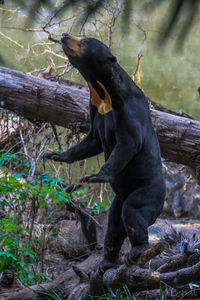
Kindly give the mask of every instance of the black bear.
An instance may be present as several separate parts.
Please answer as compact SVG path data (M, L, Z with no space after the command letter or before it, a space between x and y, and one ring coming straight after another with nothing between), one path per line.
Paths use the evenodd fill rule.
M100 265L100 270L104 271L116 264L123 241L128 236L133 249L123 258L123 262L128 264L136 260L148 245L148 226L153 224L162 211L165 195L165 185L162 173L160 151L158 140L152 124L147 100L144 94L117 62L116 58L105 44L94 38L80 38L63 32L61 39L61 45L71 64L78 69L89 85L90 91L90 129L86 137L79 143L64 153L58 154L51 152L46 153L45 157L52 160L70 163L91 157L103 152L105 156L105 163L98 174L88 175L82 178L82 182L110 182L112 189L116 195L109 211L108 227L104 247L104 259Z

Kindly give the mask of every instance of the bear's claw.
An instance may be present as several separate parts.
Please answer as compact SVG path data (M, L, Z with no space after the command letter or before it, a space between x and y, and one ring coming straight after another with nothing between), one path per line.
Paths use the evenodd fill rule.
M54 152L46 152L45 154L44 152L43 158L49 159L52 160L59 161L60 157L60 155Z
M97 174L96 176L95 174L89 175L87 174L81 178L80 181L81 182L96 183L98 183L111 182L112 180L106 176L101 176Z

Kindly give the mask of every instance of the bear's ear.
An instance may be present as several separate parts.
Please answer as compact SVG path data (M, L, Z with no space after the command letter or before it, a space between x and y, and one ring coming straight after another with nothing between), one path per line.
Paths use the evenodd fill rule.
M110 58L111 62L112 63L113 63L117 62L117 58L116 57L112 55L111 60Z
M110 53L106 58L106 62L108 63L112 63L110 64L117 62L117 58L113 55Z

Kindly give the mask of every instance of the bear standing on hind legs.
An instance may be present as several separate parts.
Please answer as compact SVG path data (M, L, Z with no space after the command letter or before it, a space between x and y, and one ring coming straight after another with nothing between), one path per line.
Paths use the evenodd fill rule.
M71 64L78 69L89 85L90 91L90 129L86 137L79 143L66 152L59 154L52 152L45 153L45 157L52 160L70 163L91 157L104 151L105 163L98 174L87 175L82 178L81 182L109 182L116 196L110 208L107 232L104 247L104 258L99 267L102 272L116 264L123 241L128 236L133 249L123 257L123 262L127 264L133 263L148 246L148 226L153 224L162 211L165 195L165 185L162 173L160 151L157 137L152 124L147 100L145 96L128 75L117 62L116 57L112 55L108 47L98 40L93 38L79 38L64 32L61 38L61 45Z

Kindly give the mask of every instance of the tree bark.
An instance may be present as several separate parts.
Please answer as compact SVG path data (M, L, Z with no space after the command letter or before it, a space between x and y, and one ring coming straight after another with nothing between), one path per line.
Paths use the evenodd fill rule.
M46 122L65 127L75 124L80 125L83 130L87 130L89 126L88 105L89 93L75 88L67 87L61 84L36 77L14 70L0 67L0 107L4 108L33 121Z
M162 284L177 288L183 287L191 282L199 282L200 262L199 262L193 266L166 273L153 272L149 270L138 267L138 265L134 265L130 267L122 266L116 269L110 269L104 273L103 279L95 280L93 283L96 290L96 295L87 291L87 285L86 280L82 280L72 268L65 272L53 281L48 283L33 286L26 288L21 287L14 290L8 288L3 290L1 297L2 300L19 300L24 299L28 300L35 299L40 300L45 299L41 292L45 290L51 292L55 297L55 292L62 299L77 300L86 293L88 293L92 296L96 297L104 294L103 289L105 292L107 287L113 290L119 289L126 285L131 292L133 293L141 291L159 289ZM102 293L98 294L97 286ZM91 297L87 297L86 299L91 299Z
M0 67L0 107L7 109L32 121L47 122L64 127L77 126L85 133L89 127L89 116L88 112L89 92L75 88L29 75L15 70ZM161 148L162 156L171 161L189 166L198 180L200 180L200 122L190 119L151 109L151 115L153 123L157 133Z

